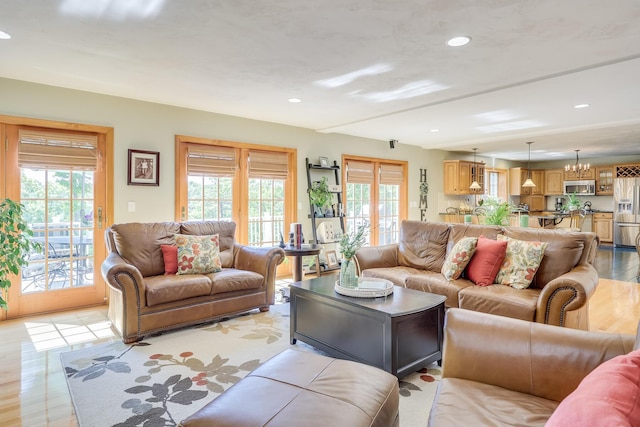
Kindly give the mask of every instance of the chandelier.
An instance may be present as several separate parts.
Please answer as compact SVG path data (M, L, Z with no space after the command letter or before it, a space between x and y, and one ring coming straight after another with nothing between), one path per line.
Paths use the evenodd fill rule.
M528 162L527 167L528 173L528 177L524 183L523 182L522 187L536 187L536 184L532 181L531 177L530 160L530 147L533 142L534 141L526 142L527 145L528 143L529 151Z
M473 190L479 190L482 188L481 187L477 181L477 171L476 156L477 148L473 148L474 152L474 165L472 169L473 173L473 177L472 175L473 181L469 188Z
M575 164L571 165L572 164L568 164L564 167L566 172L572 171L573 172L577 172L579 177L581 172L590 170L590 164L588 163L582 164L579 160L579 149L576 150L574 150L576 153L576 160Z

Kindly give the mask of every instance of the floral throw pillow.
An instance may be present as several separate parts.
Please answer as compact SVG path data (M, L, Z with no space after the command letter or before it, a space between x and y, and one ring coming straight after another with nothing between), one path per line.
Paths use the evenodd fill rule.
M219 253L219 234L201 236L191 235L175 234L175 241L178 248L178 269L177 274L181 275L190 274L204 274L222 271Z
M499 234L497 237L499 241L507 241L507 246L505 258L495 280L497 284L509 285L514 288L519 289L525 289L529 287L541 263L548 242L523 241L507 237Z
M459 240L453 247L447 256L443 264L441 271L444 276L448 280L454 280L460 277L475 252L478 239L474 237L466 237Z

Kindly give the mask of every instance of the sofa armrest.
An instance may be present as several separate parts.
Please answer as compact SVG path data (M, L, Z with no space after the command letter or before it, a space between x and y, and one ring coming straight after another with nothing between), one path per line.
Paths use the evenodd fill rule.
M390 267L394 267L398 266L398 243L393 244L377 246L366 246L359 249L355 255L356 266L359 273L364 270L371 268Z
M443 378L458 378L493 385L559 402L572 392L586 375L606 360L633 350L634 337L630 335L591 332L548 325L451 307L446 314L443 350Z
M567 313L578 310L586 306L590 298L595 292L598 282L598 276L597 272L593 266L589 264L579 264L572 270L554 279L545 285L540 294L537 305L536 314L536 322L560 326L566 326L567 322Z
M101 272L104 279L109 286L116 291L124 294L124 302L137 313L138 308L146 306L145 290L143 277L138 269L134 265L127 263L117 252L110 252L101 266ZM125 307L125 311L129 311L129 307Z
M256 272L262 275L265 279L265 286L267 290L267 298L271 305L275 303L275 286L277 266L284 261L285 255L283 249L278 247L257 247L242 245L236 243L234 247L234 268L241 270Z

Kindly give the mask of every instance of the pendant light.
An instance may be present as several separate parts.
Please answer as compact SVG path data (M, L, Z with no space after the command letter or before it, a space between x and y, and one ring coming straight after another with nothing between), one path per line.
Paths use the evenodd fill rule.
M531 177L530 160L530 151L531 153L530 147L533 142L534 141L530 141L525 143L529 146L528 166L527 164L528 173L528 177L524 183L523 183L522 187L536 187L536 184L532 181Z
M482 188L481 187L477 181L477 169L476 156L477 148L473 148L474 152L474 164L472 169L473 173L472 175L473 181L470 186L469 188L472 190L479 190Z
M579 158L579 149L573 151L577 152L576 153L576 161L574 165L568 164L564 167L566 172L572 171L578 173L578 178L579 178L582 172L586 172L590 169L590 165L589 163L583 164L580 163Z

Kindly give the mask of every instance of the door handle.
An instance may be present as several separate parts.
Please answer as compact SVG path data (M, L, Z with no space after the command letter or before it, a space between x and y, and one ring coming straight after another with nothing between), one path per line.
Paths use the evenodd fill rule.
M98 207L98 229L102 229L103 225L103 209L102 207Z
M181 209L181 221L185 221L186 219L186 210L184 206L182 206Z

